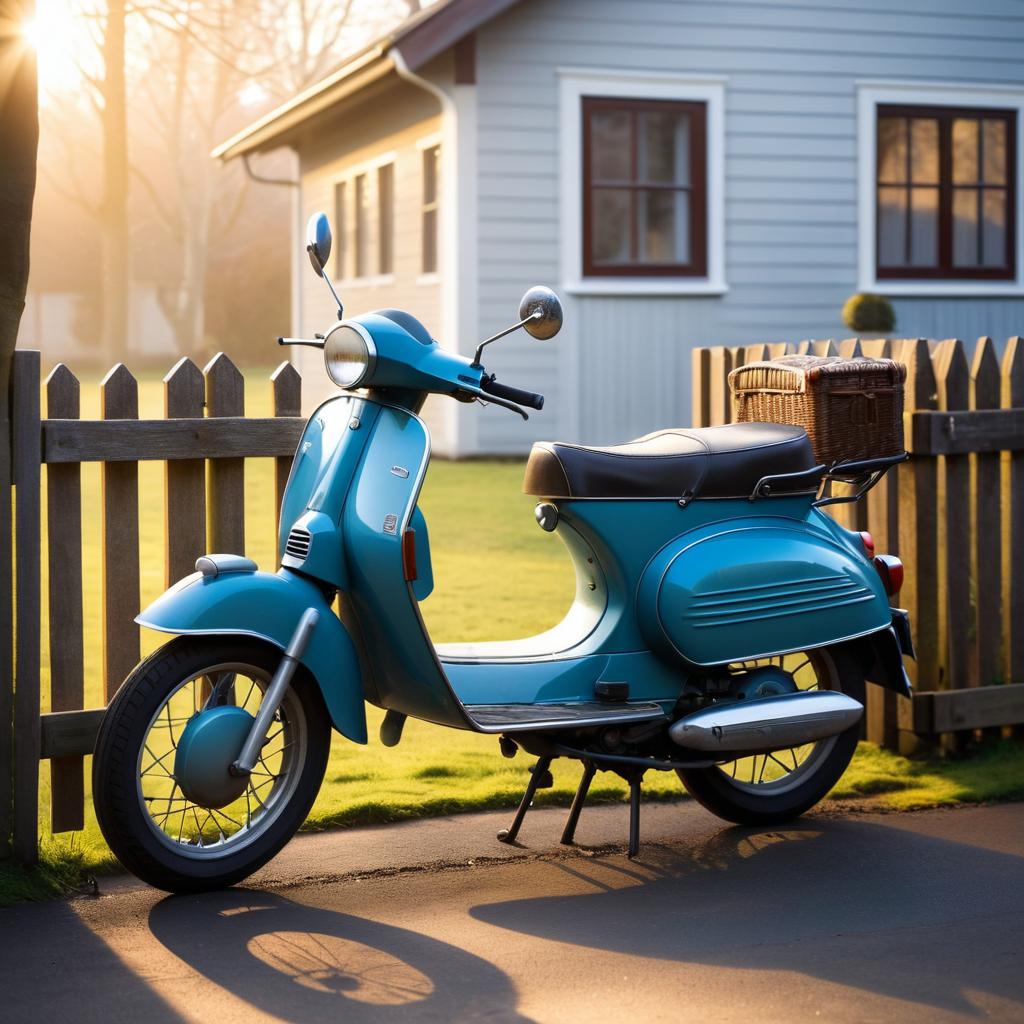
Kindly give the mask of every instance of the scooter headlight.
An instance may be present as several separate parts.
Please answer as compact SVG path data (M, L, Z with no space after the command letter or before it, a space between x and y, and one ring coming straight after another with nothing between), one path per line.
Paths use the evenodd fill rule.
M324 353L326 371L333 382L342 388L350 389L366 384L371 377L376 359L376 350L370 335L349 324L340 324L332 329L325 338Z

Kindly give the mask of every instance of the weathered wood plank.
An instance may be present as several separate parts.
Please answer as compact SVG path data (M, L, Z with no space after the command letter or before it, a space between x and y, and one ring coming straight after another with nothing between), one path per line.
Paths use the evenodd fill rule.
M42 423L44 463L56 463L182 460L259 457L283 457L295 451L305 421L301 418L261 418L225 417L217 420L192 418L168 420L103 421L48 419Z
M281 418L298 417L301 411L301 377L290 362L285 361L280 364L270 378L275 416ZM275 535L280 533L280 515L283 498L294 456L294 445L292 455L275 458L275 492L276 496L275 519Z
M1024 724L1024 683L934 692L920 692L915 694L913 701L913 728L918 733L929 734Z
M857 338L842 339L837 346L837 353L844 358L854 358L859 357L863 354L861 349L860 340Z
M166 499L165 504L165 580L167 587L192 572L197 558L205 552L206 536L206 521L205 464L203 459L167 460L165 466ZM180 418L198 419L203 417L205 390L202 373L190 359L182 358L164 378L165 415L168 421Z
M951 454L943 458L938 479L939 535L940 643L940 652L945 670L944 675L945 689L968 686L970 661L966 625L971 618L970 581L971 566L970 547L964 540L970 535L970 464L967 456ZM954 339L942 342L933 356L939 408L946 412L967 408L970 397L970 371L962 342Z
M929 457L912 456L910 460L900 466L898 481L899 501L899 554L910 570L906 575L900 603L909 610L918 658L909 671L915 683L926 688L937 687L939 676L938 649L937 511L935 507L937 476L936 460ZM927 340L915 339L893 346L894 356L908 366L905 407L909 412L934 409L936 404L936 386Z
M981 453L973 456L973 480L974 574L976 597L976 625L972 676L969 684L984 686L1002 680L1001 560L1000 513L1000 458L998 453ZM983 337L978 340L971 369L971 403L973 409L996 409L1000 406L1001 388L999 365L991 338Z
M914 412L908 439L909 449L913 454L930 455L989 453L1004 451L1024 451L1024 408L961 411L951 416L941 412Z
M83 756L92 754L105 709L89 709L84 710L50 713L41 716L41 746L40 755L43 759L50 758L56 760L74 759L80 762Z
M84 697L84 651L83 630L81 470L79 464L55 464L47 467L47 519L50 676L50 704L52 712L67 712L82 708ZM52 759L50 766L51 789L50 812L52 833L79 830L84 827L84 764L81 757L70 756ZM47 416L75 420L80 414L80 383L64 364L58 364L46 380Z
M691 417L694 427L704 427L710 425L711 379L711 349L705 348L695 348L691 355Z
M811 340L809 343L809 354L816 356L833 356L839 353L833 340L829 339L823 340Z
M740 362L736 365L744 365L768 359L768 346L764 344L754 344L747 346L741 350L741 355Z
M1024 531L1021 527L1024 522L1024 451L1017 450L1004 457L1003 501L1004 523L1004 555L1003 591L1005 679L1024 681ZM1004 408L1024 409L1024 339L1016 336L1008 340L1002 364L1002 403Z
M9 455L0 459L0 767L13 765L14 645L13 597L14 591L13 569L12 472ZM0 859L10 858L13 826L13 771L0 769ZM0 417L0 450L9 454L11 446L9 417Z
M138 467L136 462L105 462L101 470L103 517L102 545L103 586L104 692L107 703L140 659L139 627L133 621L140 609ZM138 415L137 381L123 364L117 364L101 382L101 415L106 420L136 420Z
M728 384L728 375L734 367L733 351L725 347L716 347L710 350L711 366L711 380L709 404L709 426L722 425L732 420L732 399Z
M23 863L32 864L38 859L38 799L40 732L40 654L41 548L40 353L32 349L14 352L11 381L12 453L14 483L16 491L15 529L17 558L15 574L16 602L15 637L13 850L16 858Z
M216 553L245 554L244 489L244 458L220 458L209 464L208 501L209 550ZM203 370L206 383L206 404L208 417L244 417L244 378L225 353L218 353Z

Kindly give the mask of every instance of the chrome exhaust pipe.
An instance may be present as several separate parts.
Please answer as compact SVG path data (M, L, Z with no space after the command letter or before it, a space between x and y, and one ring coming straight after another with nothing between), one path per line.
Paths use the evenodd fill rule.
M858 722L865 710L859 702L843 694L829 691L810 691L728 703L709 707L679 719L668 729L672 740L681 747L708 752L750 753L795 747L840 734Z

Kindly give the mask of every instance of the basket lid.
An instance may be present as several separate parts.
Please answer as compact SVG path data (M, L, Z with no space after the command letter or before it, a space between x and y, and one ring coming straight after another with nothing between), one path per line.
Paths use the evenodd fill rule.
M840 378L855 375L862 379L871 378L873 386L901 388L906 378L906 366L892 359L863 357L819 356L806 354L782 356L772 360L759 361L740 366L729 373L728 382L733 394L751 390L766 390L786 392L804 392L809 383L829 378Z

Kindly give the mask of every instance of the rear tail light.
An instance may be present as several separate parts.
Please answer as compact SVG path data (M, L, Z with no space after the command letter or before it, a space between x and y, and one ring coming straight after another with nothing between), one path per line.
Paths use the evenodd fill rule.
M868 558L874 558L875 552L875 544L871 533L867 531L860 531L859 536L865 552Z
M410 582L417 581L415 534L415 529L408 529L403 533L401 549L404 579Z
M898 594L902 587L904 578L904 568L902 562L895 556L886 554L877 556L873 559L873 563L883 583L886 593L891 596Z

